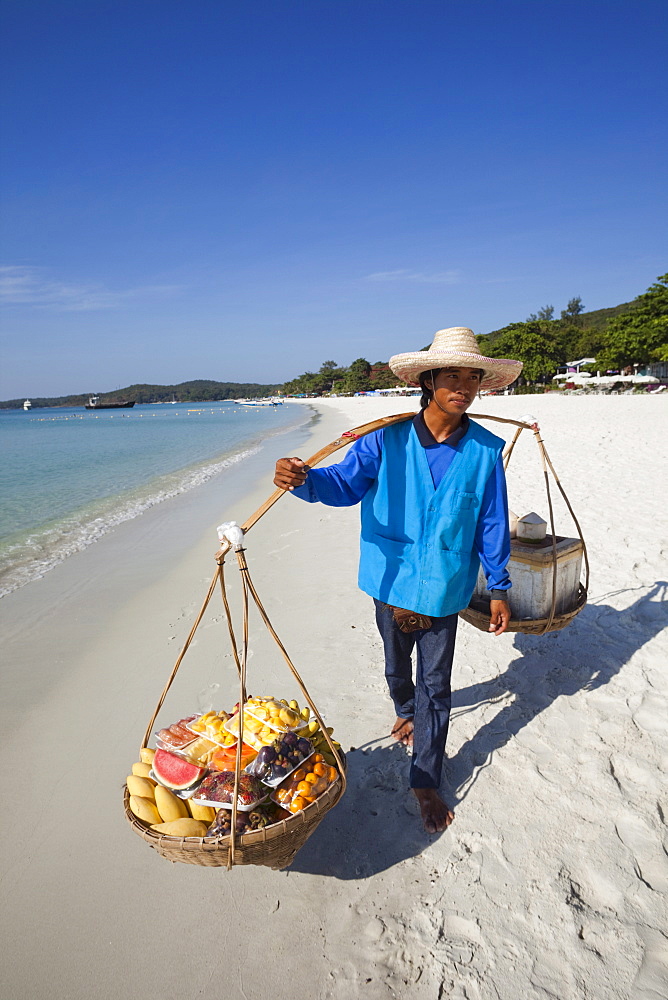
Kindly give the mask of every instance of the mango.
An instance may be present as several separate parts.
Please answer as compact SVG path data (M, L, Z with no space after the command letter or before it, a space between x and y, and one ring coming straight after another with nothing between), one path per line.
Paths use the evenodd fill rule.
M155 784L152 780L132 774L127 776L126 781L128 789L131 795L143 797L148 799L154 801Z
M140 759L142 763L152 764L153 759L155 755L155 750L148 748L142 748L140 751Z
M168 789L158 785L155 789L155 802L162 822L166 823L188 817L188 810L186 804Z
M150 764L142 762L137 762L132 765L132 774L142 777L148 778L150 773L151 768Z
M216 811L213 807L202 805L192 802L192 800L187 800L187 805L193 819L205 822L207 826L211 824L215 818Z
M155 804L152 800L139 796L131 795L129 804L131 810L135 816L143 822L149 825L153 825L161 819Z
M173 821L153 825L152 829L159 833L175 837L196 837L200 838L206 836L207 827L206 823L193 819L181 818Z

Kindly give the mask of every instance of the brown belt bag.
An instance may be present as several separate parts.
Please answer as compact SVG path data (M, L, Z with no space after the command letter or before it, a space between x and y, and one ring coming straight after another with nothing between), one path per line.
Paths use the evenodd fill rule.
M431 629L432 621L430 617L409 610L387 605L392 612L395 623L402 632L407 633L417 630Z

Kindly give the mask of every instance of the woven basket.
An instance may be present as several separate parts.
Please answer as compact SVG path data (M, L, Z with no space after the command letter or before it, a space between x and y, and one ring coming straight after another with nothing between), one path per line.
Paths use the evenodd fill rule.
M234 865L260 865L276 870L284 868L290 864L298 851L315 830L327 811L335 805L343 793L342 781L339 776L315 801L299 812L268 827L243 834L235 837ZM136 818L129 808L129 794L126 787L124 794L125 815L133 831L150 845L160 855L170 861L209 867L230 867L230 837L208 838L177 838L159 834ZM345 755L341 753L341 757L345 767Z
M233 625L225 582L224 561L230 546L223 546L216 555L217 567L202 606L173 668L146 729L140 748L140 753L147 747L156 719L215 590L220 585L233 654L239 674L239 703L242 707L240 722L243 729L243 706L246 700L246 668L248 652L248 614L250 597L255 602L261 618L280 649L286 662L322 732L337 766L338 776L312 803L288 818L261 829L237 835L234 827L236 808L232 809L232 835L216 837L175 837L159 833L136 817L130 809L130 795L126 785L124 793L124 812L132 830L160 854L170 861L209 867L224 867L228 870L237 865L258 865L277 870L288 866L329 809L338 803L346 788L346 760L340 746L334 743L317 708L269 619L253 583L243 547L239 543L234 549L241 574L243 604L243 634L240 656ZM240 758L235 761L235 786L233 801L237 798L237 784L241 777Z
M511 619L506 631L537 635L563 629L578 615L585 605L587 600L587 592L584 586L580 583L575 606L569 611L553 615L551 622L549 618L532 620ZM489 602L479 601L473 601L467 608L459 612L459 616L468 623L485 632L489 631L490 617Z

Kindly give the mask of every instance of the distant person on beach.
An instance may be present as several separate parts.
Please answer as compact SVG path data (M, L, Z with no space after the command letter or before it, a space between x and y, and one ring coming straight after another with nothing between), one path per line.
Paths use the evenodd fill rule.
M361 505L359 587L374 599L377 625L384 645L386 679L397 716L390 735L412 749L410 785L419 802L425 830L430 834L444 830L455 818L451 807L438 795L451 706L451 673L459 611L469 605L481 562L492 594L490 632L498 636L506 630L511 616L506 594L511 586L506 567L510 554L507 498L502 456L504 441L465 415L480 388L503 389L520 375L522 362L483 357L472 330L458 327L438 331L429 350L397 355L388 362L393 372L408 384L422 387L421 411L412 419L397 422L356 440L341 463L321 469L309 469L300 458L281 458L276 464L274 484L305 500L335 506ZM417 649L415 682L412 669L412 648Z

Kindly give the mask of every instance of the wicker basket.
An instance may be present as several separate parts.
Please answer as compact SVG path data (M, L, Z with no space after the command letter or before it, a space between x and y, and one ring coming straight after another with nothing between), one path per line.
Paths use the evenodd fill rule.
M232 831L230 835L217 837L175 837L159 833L136 817L130 809L130 795L126 785L124 793L124 812L132 830L165 858L171 861L208 867L224 867L228 870L237 865L258 865L277 870L286 867L316 828L324 816L341 798L346 789L346 758L339 744L335 745L315 704L270 621L253 583L243 545L235 545L235 552L241 575L243 602L243 637L239 656L225 583L224 560L230 546L224 547L216 554L217 567L202 606L173 668L146 729L140 748L140 754L147 747L156 719L215 590L220 585L233 654L239 674L239 703L242 707L240 723L243 727L243 706L246 700L246 667L248 652L248 621L249 599L254 601L262 619L277 644L307 703L313 718L318 724L337 766L338 776L312 803L288 818L261 829L237 835L234 828L236 809L232 808ZM235 790L240 777L240 757L235 762Z
M578 615L585 605L587 600L587 592L584 586L580 583L575 606L569 611L554 615L551 620L549 618L532 620L511 619L506 631L537 635L563 629ZM479 601L473 601L467 608L459 612L459 616L468 623L485 632L489 631L490 617L489 602Z
M339 776L315 801L299 812L268 827L243 834L235 838L233 865L260 865L276 870L284 868L290 864L298 851L315 830L327 811L335 805L343 793L343 784ZM158 834L135 817L129 807L129 794L126 787L124 794L125 815L133 831L150 845L160 855L170 861L209 867L221 867L230 868L232 864L230 837L208 838L179 838ZM345 754L340 754L345 767Z

